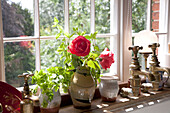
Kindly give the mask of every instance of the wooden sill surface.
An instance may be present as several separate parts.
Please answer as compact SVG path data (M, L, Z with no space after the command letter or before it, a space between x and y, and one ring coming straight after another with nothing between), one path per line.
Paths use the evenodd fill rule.
M61 105L60 106L62 107L70 105L72 105L72 101L70 95L68 94L62 94L61 99L62 97L61 101ZM93 100L101 98L101 96L99 92L99 90L100 89L96 88L95 93L93 99ZM122 87L127 87L127 82L124 82L118 81L119 87L119 91L120 91Z
M109 103L107 102L102 102L100 98L98 99L93 100L92 103L91 108L89 109L75 109L72 105L61 107L59 113L105 113L103 112L108 113L118 113L123 110L123 112L126 108L133 107L134 107L141 104L155 101L156 103L158 99L159 100L160 100L164 98L170 97L170 88L164 88L164 90L162 91L153 92L157 94L146 96L146 93L141 93L141 94L138 99L124 98L123 98L119 96L118 97L116 100L116 102ZM124 100L130 100L125 102L120 101L123 99Z

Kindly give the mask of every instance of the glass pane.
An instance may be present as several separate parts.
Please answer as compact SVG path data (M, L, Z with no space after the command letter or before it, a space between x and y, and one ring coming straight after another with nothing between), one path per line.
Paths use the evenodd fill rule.
M69 4L69 8L70 22L70 33L73 33L73 27L77 27L81 30L79 31L86 31L87 34L91 33L90 32L90 0L70 0Z
M132 29L133 33L136 33L142 30L146 29L146 24L147 20L146 22L147 16L147 0L132 0Z
M107 47L110 51L110 37L106 37L102 38L97 38L96 41L97 46L98 45L100 52L100 53ZM110 69L105 70L104 68L103 70L101 66L101 73L106 73L110 72Z
M41 40L40 51L41 51L40 55L41 53L41 69L46 69L50 67L55 66L59 64L61 63L59 62L63 62L59 59L62 57L58 54L57 50L60 44L61 44L61 40L59 39L55 40Z
M95 0L95 17L96 31L98 31L98 33L110 33L110 0Z
M21 42L8 42L4 43L4 47L5 61L5 74L7 83L15 87L18 87L23 86L24 80L23 78L18 78L18 74L19 75L23 73L26 73L28 71L34 71L35 69L35 49L34 42L32 41L23 41Z
M55 35L56 33L55 29L52 26L54 21L54 17L55 17L59 20L59 24L64 27L64 0L39 0L39 4L40 18L40 35L43 36Z
M11 1L6 0L2 0L2 13L3 25L3 29L4 37L16 37L25 35L28 36L33 36L34 31L33 14L33 0L9 0Z

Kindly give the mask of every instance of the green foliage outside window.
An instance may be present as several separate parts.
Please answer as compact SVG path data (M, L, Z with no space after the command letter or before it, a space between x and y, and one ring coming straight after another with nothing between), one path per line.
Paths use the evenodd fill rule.
M147 11L146 13L147 9L147 0L131 0L133 1L132 4L132 29L134 33L136 33L142 30L146 29L146 25Z
M25 41L21 42L8 42L4 43L4 47L5 65L5 71L6 79L7 83L8 83L16 87L22 86L24 82L24 80L22 79L18 79L18 75L23 73L27 71L31 71L35 70L35 66L34 47L34 42L28 41ZM2 11L3 23L3 27L4 37L19 37L24 35L27 36L32 36L34 31L34 27L32 19L31 14L28 9L23 9L20 4L12 3L10 4L6 1L8 0L2 0Z

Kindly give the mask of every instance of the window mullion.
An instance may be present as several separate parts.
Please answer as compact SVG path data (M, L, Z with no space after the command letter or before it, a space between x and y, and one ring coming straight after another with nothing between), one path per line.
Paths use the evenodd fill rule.
M167 38L168 43L170 43L170 1L168 1L168 21L167 32L167 36L168 40ZM167 48L168 48L168 47L167 46ZM167 50L167 52L168 52L168 51Z
M90 21L91 23L90 26L91 24L90 28L90 32L93 33L95 32L95 0L90 0L91 4L90 2Z
M1 81L5 81L5 70L4 57L4 51L3 38L3 31L2 18L2 12L1 1L0 3L0 79Z
M113 63L111 67L112 69L111 68L110 73L115 74L121 75L120 74L120 70L119 68L120 64L119 60L121 59L117 56L121 56L119 54L120 47L119 49L120 44L119 46L118 30L118 21L120 20L118 15L119 13L118 6L119 8L119 1L117 0L110 0L110 34L117 34L113 36L110 36L110 52L111 50L114 54L115 63Z
M65 27L64 25L65 32L69 33L69 0L65 0L64 3L64 17Z
M152 6L152 0L148 0L147 3L147 22L146 26L147 24L146 28L147 30L151 30L151 12L152 8L151 10Z
M34 33L35 37L37 37L39 38L35 40L35 50L36 64L36 69L38 72L41 68L41 66L40 59L41 59L40 54L40 29L39 14L39 0L34 0Z

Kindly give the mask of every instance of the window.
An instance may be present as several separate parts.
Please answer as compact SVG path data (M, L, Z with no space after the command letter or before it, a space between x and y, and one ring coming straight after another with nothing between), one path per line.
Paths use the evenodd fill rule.
M150 30L154 32L155 32L158 37L160 45L160 46L158 49L158 58L160 62L160 65L165 67L168 66L165 59L167 58L168 49L167 51L168 45L168 35L169 33L167 27L168 29L168 6L168 0L163 1L159 0L132 0L132 25L133 35L131 36L135 36L135 33L137 33L142 30ZM144 70L144 60L143 56L140 56L139 59L142 65L142 66ZM149 57L148 60L150 59Z
M2 17L3 29L1 27L1 37L4 37L1 41L4 45L4 53L3 51L3 47L1 47L1 59L5 58L1 62L1 72L2 74L1 79L14 86L19 87L23 85L23 80L16 76L28 71L32 71L36 70L45 69L51 66L55 66L59 60L59 56L56 52L57 48L60 43L60 39L55 40L55 35L57 32L52 27L53 22L53 18L56 17L60 21L60 25L64 27L65 31L72 32L72 27L79 27L80 30L85 30L87 34L92 33L98 31L96 43L100 46L101 51L106 47L110 48L110 50L114 52L115 56L115 62L109 71L102 70L103 73L109 73L113 76L113 73L119 73L119 50L119 43L118 26L119 20L116 18L119 18L118 9L120 4L118 0L56 0L1 0ZM3 73L5 69L5 75Z

